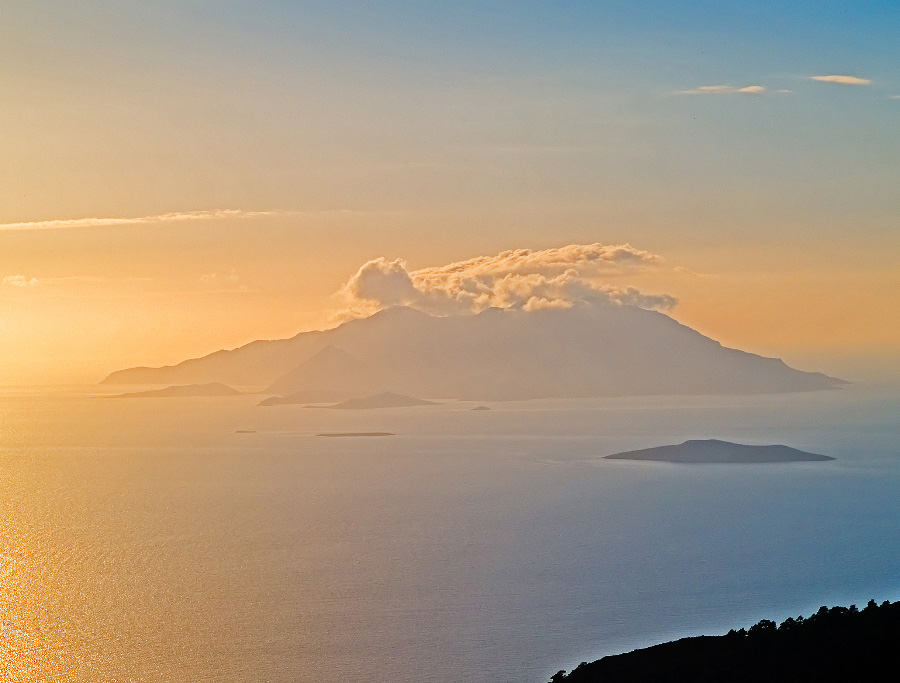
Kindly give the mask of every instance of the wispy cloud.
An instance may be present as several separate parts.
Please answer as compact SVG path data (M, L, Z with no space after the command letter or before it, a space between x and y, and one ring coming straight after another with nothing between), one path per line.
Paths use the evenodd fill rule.
M116 281L123 282L152 282L154 278L144 277L119 277L115 278L106 276L75 276L53 277L30 277L19 274L4 276L0 281L4 284L19 287L30 287L44 285L54 285L74 283L99 283Z
M24 287L35 286L39 284L39 281L35 277L28 278L23 275L11 275L2 277L2 282L5 284L18 287Z
M163 214L135 217L89 218L68 219L0 224L0 230L40 230L86 228L129 225L182 222L237 218L248 218L288 213L281 211L250 211L231 209L197 211Z
M900 100L900 95L892 95L888 96L888 99L895 100Z
M767 88L759 85L751 85L743 87L738 87L727 85L713 85L711 86L701 86L687 90L676 91L674 94L681 95L718 95L741 94L755 94L759 95L767 93Z
M249 288L244 284L240 282L241 279L233 267L228 274L219 274L215 273L203 274L199 276L199 280L205 288L197 292L199 294L258 294L259 290Z
M853 76L832 74L834 75L830 75L812 76L811 79L816 81L850 85L870 85L873 80Z
M205 283L213 283L225 281L236 282L240 279L233 267L227 275L213 273L200 275L199 280Z

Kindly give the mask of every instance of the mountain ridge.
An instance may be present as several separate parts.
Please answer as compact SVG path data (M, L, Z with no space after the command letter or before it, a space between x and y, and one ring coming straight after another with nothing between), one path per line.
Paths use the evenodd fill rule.
M662 313L617 303L542 310L489 309L476 315L436 317L405 307L387 308L367 318L356 319L329 330L302 333L286 340L260 341L161 368L132 368L111 373L103 383L157 384L208 381L268 387L266 393L281 395L302 392L311 398L328 393L327 402L337 394L347 399L380 391L392 391L413 396L483 400L514 400L536 398L571 398L626 395L756 393L817 390L839 387L843 381L790 368L782 360L730 349Z
M550 683L692 683L754 683L761 680L770 683L822 683L834 681L889 681L896 677L896 660L894 648L900 632L900 603L886 601L879 605L871 599L863 609L824 606L808 617L788 618L780 624L765 618L747 629L732 630L724 635L688 637L581 664L569 673L560 670L550 678Z

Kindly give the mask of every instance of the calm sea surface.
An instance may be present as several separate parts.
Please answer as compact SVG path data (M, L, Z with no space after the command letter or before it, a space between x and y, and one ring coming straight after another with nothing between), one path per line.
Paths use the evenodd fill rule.
M355 411L255 406L260 397L114 400L71 390L3 390L0 401L0 680L11 682L436 683L544 683L553 672L585 660L659 641L810 612L822 604L900 599L900 392L857 387L839 391L762 397L645 398L491 404L492 410L473 412L471 403L453 402L430 408ZM746 443L781 443L838 458L835 462L761 466L697 466L602 461L600 455L681 441L690 438L721 438ZM316 432L396 432L385 438L324 439Z

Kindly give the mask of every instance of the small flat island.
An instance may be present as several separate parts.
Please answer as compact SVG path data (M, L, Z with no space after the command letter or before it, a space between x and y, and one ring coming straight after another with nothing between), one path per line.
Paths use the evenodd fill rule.
M263 406L310 404L314 404L335 403L345 399L346 395L340 394L339 392L323 390L297 392L286 396L272 396L261 401L258 405Z
M807 452L783 445L747 445L712 439L706 440L689 440L677 445L670 445L624 452L606 456L605 459L620 460L652 461L676 463L702 463L753 464L820 461L835 460L831 457Z
M154 398L177 397L199 397L222 396L236 396L242 393L228 386L218 382L213 383L172 386L160 389L114 395L113 398Z
M384 392L376 395L359 398L354 398L332 405L320 407L332 409L343 409L347 410L389 408L424 406L429 406L438 405L437 403L391 392Z
M318 437L328 437L332 438L343 437L381 437L394 436L394 433L384 432L339 432L337 433L321 433L314 435Z

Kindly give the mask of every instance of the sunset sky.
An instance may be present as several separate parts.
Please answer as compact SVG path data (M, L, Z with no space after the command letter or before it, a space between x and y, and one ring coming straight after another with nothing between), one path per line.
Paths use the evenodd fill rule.
M631 245L654 256L653 267L586 274L593 282L678 298L668 314L725 344L782 358L799 368L863 377L900 376L900 16L896 2L784 2L466 1L137 0L11 0L0 14L0 384L93 382L121 366L167 364L260 338L277 338L336 323L347 306L345 284L368 261L403 259L408 273L517 249L545 250L570 245Z

